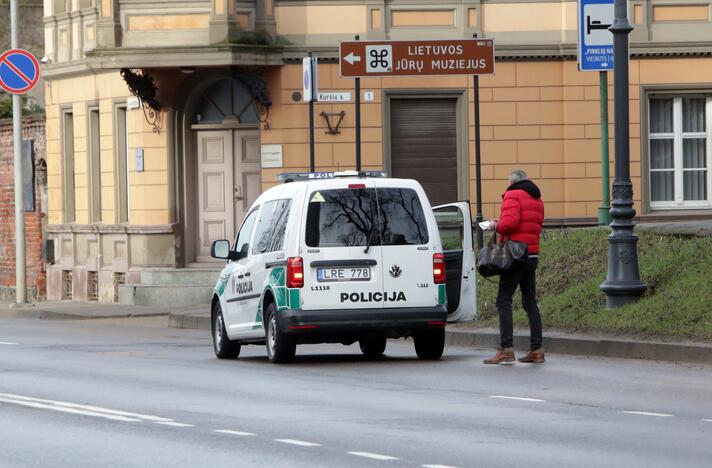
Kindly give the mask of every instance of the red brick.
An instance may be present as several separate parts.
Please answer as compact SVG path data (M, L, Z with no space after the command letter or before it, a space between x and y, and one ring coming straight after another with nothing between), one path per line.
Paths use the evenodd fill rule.
M9 299L14 297L15 277L15 244L14 175L13 141L12 122L4 119L0 124L0 299ZM39 177L39 170L35 167L35 212L25 213L26 267L28 298L35 300L44 298L46 291L46 273L41 257L41 251L43 227L46 222L45 216L41 211L41 193L40 180L45 178ZM23 121L23 139L34 139L35 164L45 159L45 123L43 118L28 118Z

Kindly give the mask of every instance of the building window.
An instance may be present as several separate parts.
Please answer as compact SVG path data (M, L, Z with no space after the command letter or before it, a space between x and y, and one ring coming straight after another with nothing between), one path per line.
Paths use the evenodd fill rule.
M73 285L72 270L62 270L62 300L72 300L73 296Z
M258 113L248 89L236 79L227 79L212 85L204 94L196 112L196 124L221 124L226 123L255 124L259 123Z
M127 223L129 220L129 204L128 181L128 145L127 122L127 111L125 106L117 106L115 109L115 127L114 132L116 140L114 155L115 155L116 193L116 217L118 223Z
M712 177L710 169L712 165L712 96L689 95L676 97L668 96L655 96L650 99L649 146L650 190L651 208L656 209L708 207L712 205Z
M89 174L89 185L90 215L90 222L95 223L101 222L101 159L100 136L100 116L98 107L89 109L89 158L88 162Z
M98 301L99 297L99 289L98 272L94 271L88 271L87 274L87 297L88 301Z
M64 223L75 223L75 171L74 148L74 127L73 114L70 110L62 113L62 142L63 160L62 169L63 191L63 201Z

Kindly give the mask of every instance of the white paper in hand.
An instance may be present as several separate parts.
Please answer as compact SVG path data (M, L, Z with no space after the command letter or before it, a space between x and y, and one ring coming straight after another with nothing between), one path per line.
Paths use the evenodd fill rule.
M485 221L478 223L479 227L483 230L489 230L494 228L495 222L490 220L486 221Z

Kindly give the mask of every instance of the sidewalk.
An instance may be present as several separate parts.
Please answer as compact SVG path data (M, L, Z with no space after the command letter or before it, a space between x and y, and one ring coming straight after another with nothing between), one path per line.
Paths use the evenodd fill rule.
M688 343L680 343L640 340L608 336L595 336L545 331L544 346L547 352L561 354L615 358L642 359L660 361L712 364L712 344ZM483 349L496 349L500 331L495 329L479 328L471 328L467 329L449 326L446 331L446 345ZM175 311L169 315L169 327L180 328L210 330L210 313L205 311ZM529 330L515 330L515 350L527 350L529 345Z
M685 342L667 342L642 340L609 336L596 336L549 331L545 331L544 344L546 352L571 355L654 360L658 361L712 364L712 344ZM48 320L77 320L163 316L169 316L169 327L176 328L210 330L210 313L202 309L189 308L181 309L158 307L143 307L112 304L94 304L63 301L61 302L44 302L18 307L11 303L0 303L0 319L9 318L43 319ZM482 349L496 349L499 334L498 330L489 328L465 328L449 326L446 332L446 345ZM514 345L516 350L526 350L528 346L528 330L515 330Z
M101 319L106 318L118 318L164 316L168 315L174 309L163 307L144 307L97 303L86 303L66 301L42 302L18 306L13 303L0 303L0 318L15 318L61 320Z
M548 331L544 330L544 348L546 352L584 356L591 356L615 358L642 359L660 361L712 364L712 344L707 344L688 342L667 342L642 340L610 336L597 336ZM479 328L466 329L449 327L446 334L446 345L479 348L489 348L493 350L497 347L499 336L499 331L495 329ZM515 350L526 351L529 347L529 330L515 330L514 343Z

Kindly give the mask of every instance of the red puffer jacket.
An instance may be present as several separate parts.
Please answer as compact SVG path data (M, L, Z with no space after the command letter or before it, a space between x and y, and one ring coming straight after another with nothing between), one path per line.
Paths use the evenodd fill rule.
M507 236L512 240L528 243L528 254L538 254L540 250L540 236L544 219L544 206L539 188L529 180L522 180L511 185L503 195L500 217L497 226L497 231L500 235Z

